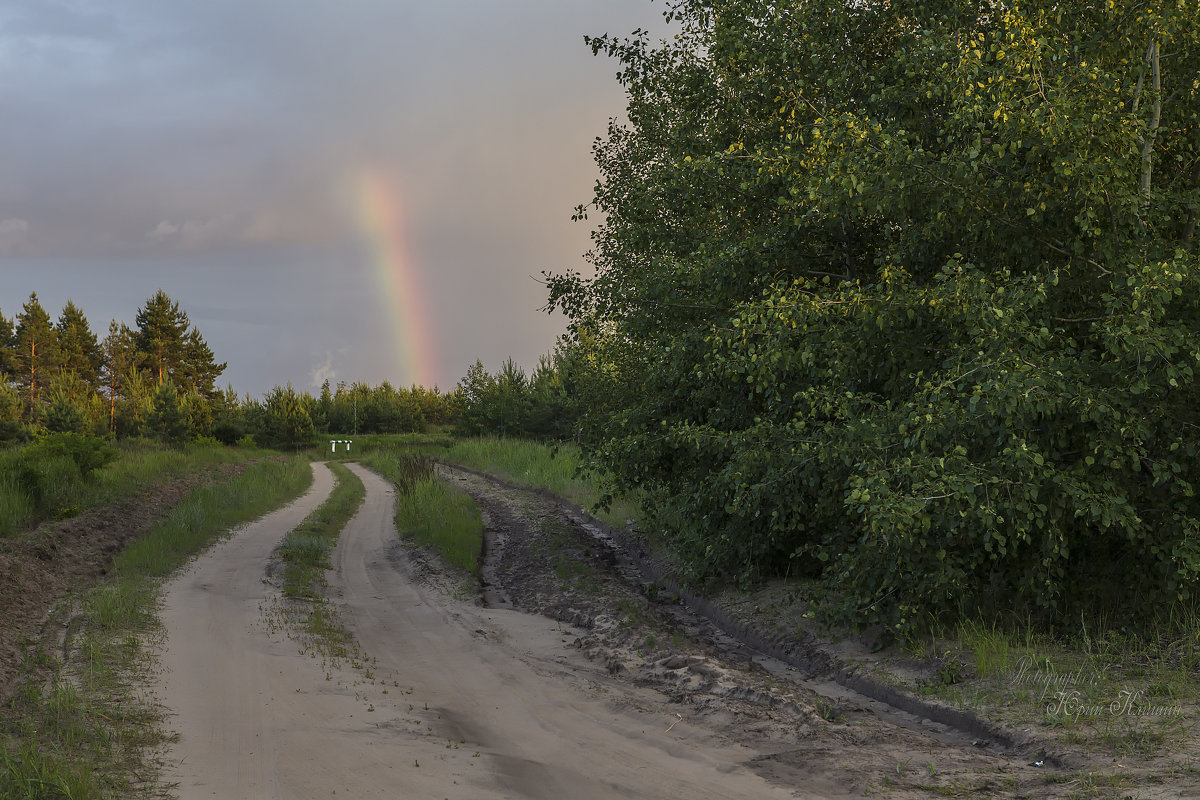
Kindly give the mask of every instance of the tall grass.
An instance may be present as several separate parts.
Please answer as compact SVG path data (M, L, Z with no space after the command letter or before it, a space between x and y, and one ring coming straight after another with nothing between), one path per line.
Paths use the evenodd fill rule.
M325 451L319 456L373 463L372 458L389 459L421 455L433 456L448 463L461 465L494 475L512 484L530 488L545 489L588 509L613 526L624 528L629 521L640 516L636 499L624 497L613 499L606 508L599 508L603 493L594 477L580 472L581 455L578 447L572 443L549 444L530 440L491 436L485 437L455 438L443 432L420 434L355 436L350 454L340 449L335 455Z
M479 576L482 547L483 522L479 509L468 495L432 474L416 481L398 500L395 519L399 531L420 544L434 547L447 562Z
M578 447L570 443L553 445L528 440L499 437L476 437L455 440L442 457L449 462L463 465L494 475L517 485L548 490L590 510L610 525L621 528L638 516L637 502L628 498L615 498L604 508L599 507L603 494L596 481L580 473L581 457Z
M261 451L237 449L211 444L191 444L184 447L169 447L152 440L132 439L116 444L117 459L85 476L70 458L40 452L34 445L0 450L0 538L28 528L48 518L71 516L90 507L112 502L184 474L220 464L242 461L263 455Z
M122 578L139 579L164 577L181 565L190 557L210 545L228 529L277 508L284 500L296 496L311 483L311 467L306 459L293 457L282 460L267 460L250 465L236 480L220 483L209 483L194 490L185 501L173 509L164 520L147 534L128 547L114 561L114 572Z
M445 561L479 576L483 542L483 526L481 514L471 498L461 491L444 483L432 472L432 463L425 456L413 455L402 445L396 446L379 446L361 458L363 463L380 473L397 487L396 524L401 535L412 539L419 544L433 547Z
M253 464L238 476L198 487L168 516L118 557L108 580L83 596L79 609L83 622L71 648L73 657L67 665L36 649L27 661L20 687L0 722L0 800L58 800L127 797L152 778L153 766L147 762L147 748L161 742L154 711L129 678L143 663L141 636L153 622L159 581L234 525L248 521L300 494L311 482L311 469L305 459L294 458L286 460L272 459Z

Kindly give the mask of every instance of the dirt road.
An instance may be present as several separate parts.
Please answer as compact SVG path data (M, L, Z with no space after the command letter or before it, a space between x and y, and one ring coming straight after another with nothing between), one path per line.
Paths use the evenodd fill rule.
M342 534L329 581L335 603L368 660L358 665L322 661L270 623L274 591L265 579L270 553L283 535L326 497L333 481L326 467L317 464L313 490L291 506L249 526L208 553L170 584L162 617L167 630L158 692L180 737L167 754L166 780L175 783L180 798L584 798L785 798L842 794L833 786L810 785L812 794L770 783L749 765L762 753L703 723L683 718L662 693L618 679L570 644L584 633L547 618L508 609L481 608L418 579L392 527L392 487L372 473L352 465L368 488L364 505Z

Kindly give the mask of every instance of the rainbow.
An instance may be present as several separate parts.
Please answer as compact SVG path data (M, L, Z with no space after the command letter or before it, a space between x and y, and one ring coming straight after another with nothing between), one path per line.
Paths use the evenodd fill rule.
M377 273L388 315L393 324L399 375L398 388L416 384L430 388L434 387L436 355L428 310L429 305L417 266L410 255L404 236L402 209L399 196L392 183L376 171L365 170L359 174L355 183L357 217L362 235L369 245L374 268Z

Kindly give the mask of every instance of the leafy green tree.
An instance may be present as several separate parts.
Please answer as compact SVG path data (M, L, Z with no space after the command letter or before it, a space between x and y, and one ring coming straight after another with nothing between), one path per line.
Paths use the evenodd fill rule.
M58 367L57 337L49 316L38 300L35 292L30 295L17 319L13 362L18 385L24 390L27 412L31 419L40 418L43 401L43 395Z
M497 401L498 389L496 379L488 373L481 360L477 360L469 369L458 385L458 393L462 400L463 410L457 426L459 433L466 435L475 435L492 432L497 418Z
M1065 614L1081 604L1136 615L1194 596L1200 586L1200 512L1194 490L1200 451L1185 431L1197 424L1196 353L1200 353L1200 273L1194 248L1200 186L1200 8L1193 4L880 2L683 0L670 7L680 35L656 48L644 37L591 39L592 47L618 59L629 98L628 123L614 122L594 150L602 175L590 207L603 213L591 256L595 277L566 273L550 280L550 304L569 314L576 345L587 341L597 370L583 383L583 439L595 465L614 478L613 489L646 491L693 579L805 573L825 578L835 614L905 628L944 610L984 608L997 595L1026 610Z
M84 314L72 301L68 299L55 326L57 337L60 369L72 372L94 390L99 387L99 377L102 361L102 355L96 335L91 329Z

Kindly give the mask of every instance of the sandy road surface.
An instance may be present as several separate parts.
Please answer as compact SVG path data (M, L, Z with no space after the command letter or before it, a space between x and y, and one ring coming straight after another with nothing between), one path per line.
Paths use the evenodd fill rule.
M167 631L159 693L180 738L167 755L166 780L177 783L180 798L571 798L777 798L805 796L768 783L743 765L759 753L676 716L657 693L618 682L567 645L578 633L542 617L504 609L481 609L414 580L392 526L393 491L384 480L352 464L368 488L364 505L343 533L329 582L344 621L370 659L367 668L330 667L263 623L274 592L264 581L269 554L282 536L326 496L333 480L325 467L317 464L314 488L297 503L250 526L206 554L169 586L163 618Z

